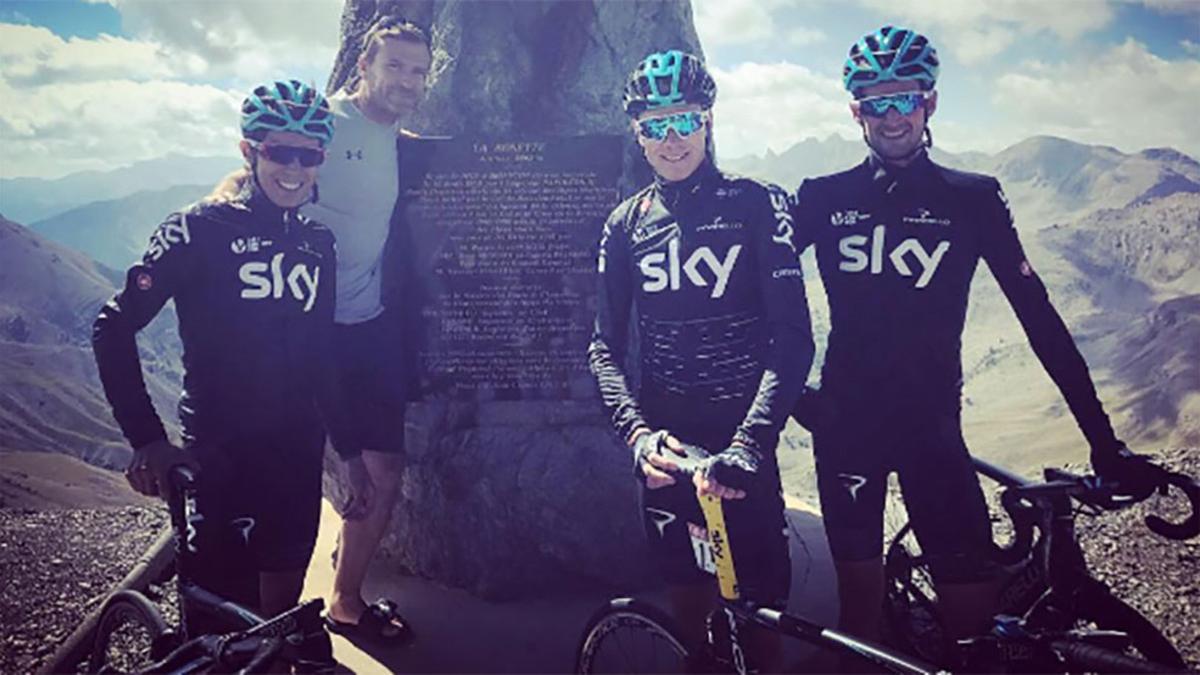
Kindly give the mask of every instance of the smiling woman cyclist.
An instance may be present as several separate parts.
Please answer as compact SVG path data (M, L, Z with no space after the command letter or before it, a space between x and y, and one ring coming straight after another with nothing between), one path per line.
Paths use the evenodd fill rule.
M128 270L124 289L102 308L94 326L93 346L103 386L116 420L134 450L126 475L132 487L146 495L164 495L166 471L183 462L200 468L193 544L198 548L197 567L188 574L203 587L272 615L295 604L316 537L321 493L321 468L324 433L315 407L321 351L331 332L335 267L333 237L325 228L299 215L297 209L311 198L318 169L334 130L328 104L318 91L293 79L261 85L246 98L241 109L241 150L252 176L232 198L205 201L169 215L152 235L145 256ZM186 451L170 443L144 384L135 336L173 298L183 347L184 388L178 407ZM194 617L185 615L191 633L204 631Z
M712 604L714 584L692 561L694 529L704 530L696 490L732 500L726 507L730 537L736 541L744 594L767 606L785 605L791 578L776 452L779 431L806 378L813 352L803 280L791 239L792 225L784 193L776 187L722 173L714 166L712 132L716 85L698 58L676 50L648 55L632 73L625 89L625 110L656 180L618 206L609 217L600 246L598 312L588 358L621 441L629 446L640 487L646 533L665 581L671 586L672 603L685 633L699 644L704 615ZM661 443L678 448L678 439L716 452L712 470L696 477L695 485L676 482L666 470L671 464L655 451ZM638 321L641 386L634 392L626 382L629 320ZM725 484L724 471L748 463L761 465L754 479L741 490ZM761 644L760 663L771 669L775 645Z

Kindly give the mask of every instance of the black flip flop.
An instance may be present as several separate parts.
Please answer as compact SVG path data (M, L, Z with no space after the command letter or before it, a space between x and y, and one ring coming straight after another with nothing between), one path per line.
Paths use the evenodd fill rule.
M407 620L398 613L396 604L389 600L381 599L368 606L357 623L342 622L334 619L327 614L324 618L326 628L330 632L352 639L361 639L390 646L401 646L413 641L414 635Z

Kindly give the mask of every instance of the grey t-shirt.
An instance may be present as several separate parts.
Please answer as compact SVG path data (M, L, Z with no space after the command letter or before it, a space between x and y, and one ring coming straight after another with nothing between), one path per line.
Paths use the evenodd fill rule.
M341 324L356 324L375 318L383 311L381 292L381 264L384 246L388 236L390 219L398 196L398 162L396 154L397 126L377 124L365 118L343 90L328 98L336 120L335 133L318 176L319 202L303 207L303 214L329 227L335 236L337 247L337 279L335 321Z

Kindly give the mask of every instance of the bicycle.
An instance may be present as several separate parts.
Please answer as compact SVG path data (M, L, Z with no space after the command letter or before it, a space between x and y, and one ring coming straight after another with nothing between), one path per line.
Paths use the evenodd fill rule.
M995 558L1005 575L997 605L999 609L990 633L958 641L950 641L938 620L929 568L914 544L910 522L897 531L885 554L886 585L885 614L892 633L910 652L951 669L1022 672L1078 672L1080 668L1102 672L1165 672L1186 670L1186 664L1175 647L1148 619L1114 595L1107 585L1091 576L1075 532L1075 518L1080 512L1094 514L1129 507L1158 492L1165 495L1171 485L1181 490L1190 503L1191 515L1182 522L1173 524L1153 515L1145 518L1148 529L1169 539L1186 539L1200 534L1200 484L1189 477L1149 464L1157 478L1155 489L1136 495L1123 494L1120 485L1089 475L1079 475L1055 468L1044 469L1044 482L1029 481L985 461L973 459L977 471L1003 485L1000 502L1013 524L1012 543L995 547Z
M86 669L91 673L142 672L182 674L205 672L275 672L286 666L301 672L331 672L337 665L332 654L332 644L320 618L325 605L321 599L310 600L268 619L243 606L204 589L190 580L186 572L192 554L188 542L188 518L194 509L195 475L188 467L177 466L170 473L172 488L167 499L175 542L177 588L181 603L194 609L228 632L199 635L190 635L185 621L180 631L171 629L158 608L145 594L135 590L121 590L107 600L101 613Z
M739 595L734 554L726 530L722 499L710 495L699 498L711 547L696 564L702 569L715 570L719 588L717 606L707 617L708 630L705 645L688 645L668 614L645 601L628 597L614 598L595 612L587 622L578 648L575 669L577 673L620 672L625 673L668 672L733 672L743 675L749 671L740 636L743 628L754 624L788 637L858 657L870 664L890 672L918 674L940 672L937 668L915 658L772 608L761 606ZM683 446L684 457L666 451L661 442L657 450L677 466L678 475L690 477L709 455L703 448L687 445Z

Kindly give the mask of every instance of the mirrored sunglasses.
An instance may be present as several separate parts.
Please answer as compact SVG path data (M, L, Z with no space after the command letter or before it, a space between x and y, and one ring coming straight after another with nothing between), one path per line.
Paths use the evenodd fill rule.
M911 114L925 102L926 96L924 92L907 92L902 93L864 98L856 101L858 108L862 114L872 117L881 118L885 116L889 108L893 108L903 117Z
M700 129L708 121L708 115L706 111L690 111L639 120L637 124L640 135L650 140L661 141L666 139L670 130L674 129L677 135L682 138L686 138Z
M267 159L271 162L286 166L297 160L301 166L309 168L317 166L323 163L325 159L325 153L323 149L274 144L259 143L255 145L256 149Z

